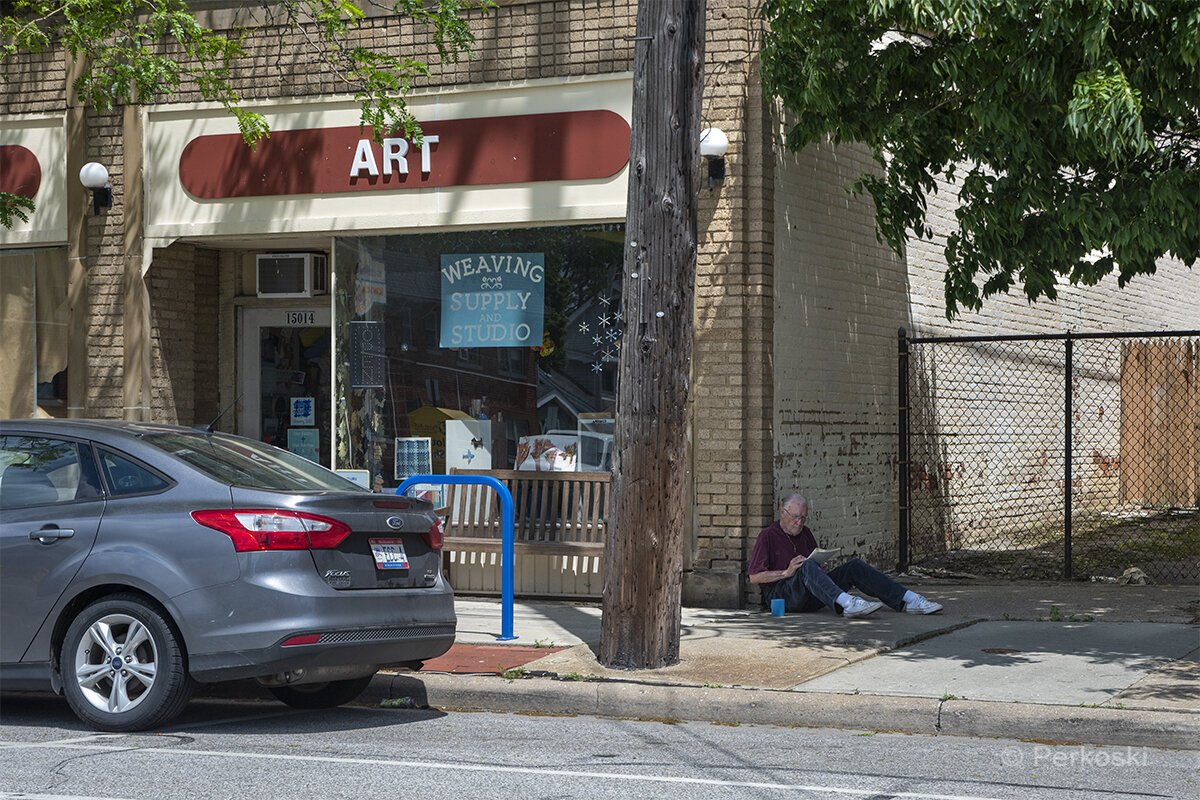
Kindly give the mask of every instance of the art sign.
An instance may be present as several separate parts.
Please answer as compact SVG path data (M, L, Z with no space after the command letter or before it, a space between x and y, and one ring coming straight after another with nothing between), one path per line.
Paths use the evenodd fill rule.
M476 254L442 254L441 259L441 324L440 347L447 348L539 346L543 341L545 275L543 253L480 253Z
M239 133L201 135L188 141L179 159L179 179L184 189L195 198L205 200L297 195L324 196L354 192L395 191L463 186L493 186L559 181L607 180L618 174L628 162L631 135L628 121L608 109L463 119L422 121L423 142L388 135L378 142L360 126L275 130L254 149L247 147Z

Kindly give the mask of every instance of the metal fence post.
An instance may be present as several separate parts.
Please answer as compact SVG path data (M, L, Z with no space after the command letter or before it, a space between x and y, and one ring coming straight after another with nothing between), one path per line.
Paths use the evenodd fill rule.
M1073 337L1068 329L1065 340L1064 438L1064 564L1063 569L1064 579L1070 580L1073 576L1072 553L1073 489Z
M898 526L898 571L902 572L907 569L909 560L909 533L911 493L909 479L909 343L905 328L901 326L898 330L898 440L899 515Z

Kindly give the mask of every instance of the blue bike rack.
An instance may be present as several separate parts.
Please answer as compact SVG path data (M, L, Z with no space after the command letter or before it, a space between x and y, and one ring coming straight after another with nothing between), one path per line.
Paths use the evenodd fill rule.
M502 538L501 562L502 574L502 632L496 641L510 641L519 638L513 634L514 580L514 506L511 493L507 487L497 479L489 476L463 475L415 475L404 480L396 491L396 495L404 495L409 488L416 484L463 485L482 485L492 488L499 498L501 506Z

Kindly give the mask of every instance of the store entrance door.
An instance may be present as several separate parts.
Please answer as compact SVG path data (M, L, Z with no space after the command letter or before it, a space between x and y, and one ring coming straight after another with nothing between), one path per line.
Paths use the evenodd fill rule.
M239 330L239 393L242 397L238 423L240 433L298 454L326 467L330 467L332 406L331 383L332 346L329 309L298 308L242 309Z

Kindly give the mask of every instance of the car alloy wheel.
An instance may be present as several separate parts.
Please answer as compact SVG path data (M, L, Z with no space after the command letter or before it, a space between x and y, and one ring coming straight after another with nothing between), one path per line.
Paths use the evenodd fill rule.
M113 613L91 623L76 649L74 663L74 673L83 697L97 709L110 713L124 713L132 710L145 700L154 684L158 668L158 648L147 626L128 614Z
M72 710L82 720L100 730L123 732L152 729L172 720L183 710L191 695L194 684L187 671L186 655L177 631L164 608L146 596L122 593L99 599L77 615L67 629L60 654L64 694Z

